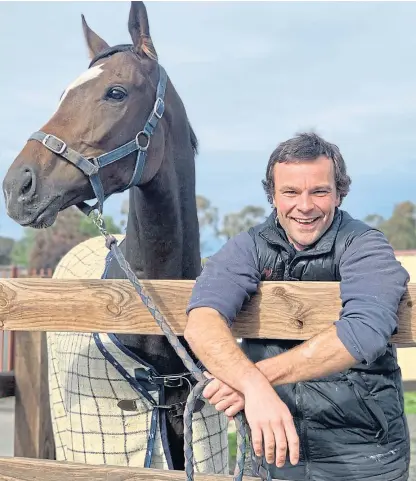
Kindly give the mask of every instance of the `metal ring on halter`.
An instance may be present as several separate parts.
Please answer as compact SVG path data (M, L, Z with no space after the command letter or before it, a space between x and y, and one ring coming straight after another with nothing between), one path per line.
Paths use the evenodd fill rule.
M135 140L137 146L139 150L144 152L147 151L148 148L150 143L150 134L147 132L143 130L142 130L136 135ZM141 135L147 138L147 142L145 146L140 145L139 140L139 136L142 136Z

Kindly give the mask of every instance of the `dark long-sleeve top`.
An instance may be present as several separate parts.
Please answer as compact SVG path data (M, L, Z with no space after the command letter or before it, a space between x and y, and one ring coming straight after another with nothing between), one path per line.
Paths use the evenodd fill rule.
M398 324L398 307L410 277L407 272L396 259L392 248L383 234L376 230L370 230L357 236L341 257L339 267L340 277L340 292L342 304L339 319L334 321L336 326L337 334L344 346L357 361L370 364L385 352L390 337L396 332ZM209 307L215 309L226 319L230 326L240 310L244 302L257 292L261 277L258 267L256 249L253 239L246 231L231 239L214 255L208 259L201 274L197 279L187 309L187 313L198 307Z

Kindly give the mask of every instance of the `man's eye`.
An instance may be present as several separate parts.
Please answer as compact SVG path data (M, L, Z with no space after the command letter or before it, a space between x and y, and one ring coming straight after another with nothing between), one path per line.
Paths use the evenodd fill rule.
M127 92L123 89L119 87L114 87L109 90L106 97L113 100L120 101L124 99L127 95Z

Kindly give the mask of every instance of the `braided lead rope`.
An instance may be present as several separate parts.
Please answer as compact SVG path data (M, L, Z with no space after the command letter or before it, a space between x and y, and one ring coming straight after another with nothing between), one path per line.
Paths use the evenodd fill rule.
M196 365L180 341L171 328L165 317L141 284L139 280L124 257L114 236L108 233L105 227L104 219L99 212L91 218L106 240L106 246L113 254L122 269L125 273L139 295L142 301L149 311L188 370L198 382L189 395L187 401L184 414L184 452L186 465L185 470L187 474L187 481L193 481L194 470L193 461L192 426L192 415L196 401L201 395L205 386L210 382ZM246 447L247 423L244 415L241 411L235 417L237 433L237 453L236 466L234 476L234 481L242 481L244 470ZM271 481L271 476L268 469L259 469L262 467L259 463L256 470L263 481Z
M188 396L184 412L184 441L185 469L187 481L191 481L194 479L193 438L193 420L192 415L197 399L199 399L203 391L211 380L205 379L197 383ZM234 481L242 481L244 472L246 449L246 434L247 424L244 416L242 411L235 416L237 434L237 449L236 464L234 472ZM271 481L271 478L261 478L266 480Z

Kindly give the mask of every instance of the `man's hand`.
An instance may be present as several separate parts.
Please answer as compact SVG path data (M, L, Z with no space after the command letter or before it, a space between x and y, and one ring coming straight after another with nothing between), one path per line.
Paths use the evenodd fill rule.
M206 372L205 377L213 379L204 390L203 394L208 400L210 404L215 406L218 411L223 411L230 418L244 408L247 420L251 429L253 448L257 456L265 455L266 461L271 464L276 461L276 466L282 467L286 459L287 449L289 449L290 462L294 465L299 461L299 440L290 411L274 390L269 383L254 384L245 390L245 395L235 390Z
M217 411L223 412L230 420L240 411L244 409L244 396L240 393L221 381L217 379L206 371L204 374L207 378L212 380L204 390L203 395L211 405L214 405Z
M288 448L289 450L289 458L292 465L298 464L299 458L299 440L293 420L292 416L286 405L279 397L270 384L265 379L264 382L254 384L244 390L245 403L245 412L247 420L251 429L252 441L254 451L257 456L265 455L266 461L270 464L275 462L277 467L282 467L285 463Z

